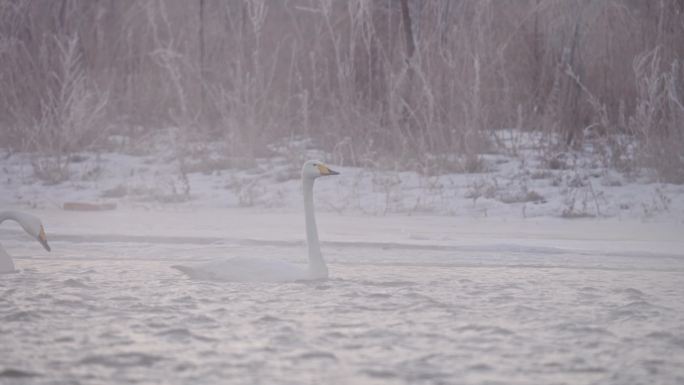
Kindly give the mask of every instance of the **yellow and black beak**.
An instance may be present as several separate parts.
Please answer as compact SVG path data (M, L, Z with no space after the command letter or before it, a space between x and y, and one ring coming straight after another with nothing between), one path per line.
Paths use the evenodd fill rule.
M41 244L47 251L51 251L51 249L47 241L46 235L43 227L41 226L40 232L38 236L38 240Z
M334 171L329 168L325 165L321 164L318 164L317 166L321 175L323 176L338 175L339 175L339 172Z

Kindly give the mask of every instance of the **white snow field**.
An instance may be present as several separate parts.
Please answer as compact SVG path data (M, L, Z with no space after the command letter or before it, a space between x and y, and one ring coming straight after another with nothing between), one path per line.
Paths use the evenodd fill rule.
M303 219L299 210L166 207L147 210L126 208L104 212L73 212L56 209L27 210L43 219L53 251L47 254L17 226L8 222L1 224L0 241L13 256L19 272L0 276L0 384L553 384L684 384L684 226L679 222L648 222L616 219L500 218L463 218L443 216L367 216L319 212L318 223L323 252L329 263L331 280L273 284L191 280L169 266L240 256L305 262Z

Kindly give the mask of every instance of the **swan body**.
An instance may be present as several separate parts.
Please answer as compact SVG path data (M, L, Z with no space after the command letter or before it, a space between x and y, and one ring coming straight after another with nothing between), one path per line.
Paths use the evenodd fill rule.
M305 225L308 250L308 266L293 264L284 261L256 258L233 258L225 260L213 261L198 266L172 266L186 274L191 278L241 282L283 282L303 280L319 280L328 278L328 269L321 253L314 213L313 198L313 187L315 179L323 176L338 175L339 173L330 169L322 161L310 160L303 164L301 174L304 202Z
M30 235L37 239L46 250L50 252L50 247L48 244L44 229L40 219L32 215L16 211L5 211L0 213L0 224L6 220L13 220L20 224L23 229ZM10 273L15 271L14 263L11 257L0 244L0 273Z
M172 266L176 269L183 272L192 279L237 282L290 282L294 281L316 279L311 277L304 265L293 264L285 261L254 257L236 257L231 259L211 261L194 267L182 266ZM320 277L321 280L326 277Z

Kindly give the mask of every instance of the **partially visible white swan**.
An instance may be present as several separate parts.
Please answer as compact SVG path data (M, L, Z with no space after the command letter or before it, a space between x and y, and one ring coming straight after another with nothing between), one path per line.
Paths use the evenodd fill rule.
M313 201L313 187L315 179L322 176L338 175L339 173L330 169L322 161L308 160L302 167L301 176L303 187L306 232L309 262L307 267L281 261L256 258L234 258L226 260L209 262L205 264L193 266L172 266L185 273L192 278L201 279L209 279L242 282L276 282L326 279L328 275L328 268L321 254L315 219Z
M0 212L0 224L6 220L13 220L19 223L26 232L37 239L47 251L50 251L43 226L39 218L29 214L15 211L7 211L3 212ZM15 267L12 259L0 244L0 273L9 273L15 271Z

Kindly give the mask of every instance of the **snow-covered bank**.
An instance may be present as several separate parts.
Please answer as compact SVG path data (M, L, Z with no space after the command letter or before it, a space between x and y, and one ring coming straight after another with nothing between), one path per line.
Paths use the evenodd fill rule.
M50 168L50 158L25 153L3 154L0 170L0 206L44 208L61 208L65 202L97 202L116 203L118 207L148 209L246 208L283 211L301 210L299 171L302 159L313 157L327 158L343 175L323 181L316 186L317 210L331 212L376 215L398 214L451 216L469 218L491 217L512 219L544 217L569 218L613 218L624 220L682 222L684 218L684 186L657 182L649 170L633 170L621 173L605 166L604 155L592 152L591 146L581 153L550 153L536 145L532 134L510 134L503 136L498 153L481 154L469 162L457 157L440 161L447 164L435 169L428 167L423 172L397 171L398 165L376 164L371 167L349 167L349 161L306 148L305 143L276 148L270 157L244 161L228 158L220 146L204 143L192 149L173 150L173 143L163 142L164 137L113 152L72 154L69 162L62 161L65 166L56 170ZM60 173L59 178L45 177L52 172Z

